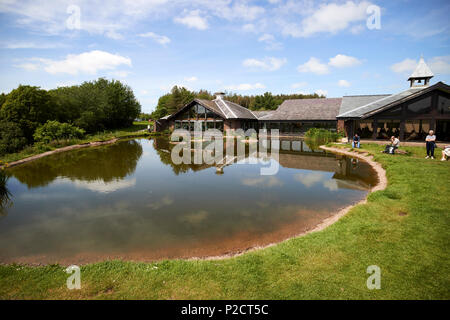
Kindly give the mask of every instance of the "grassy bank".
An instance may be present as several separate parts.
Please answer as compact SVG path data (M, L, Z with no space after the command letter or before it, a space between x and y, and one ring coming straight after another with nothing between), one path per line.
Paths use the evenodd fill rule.
M366 144L361 151L373 153L375 158L386 170L389 183L387 189L370 194L367 204L356 206L343 218L325 230L290 240L273 247L249 253L239 257L215 261L165 261L154 263L141 263L114 261L86 265L81 268L81 290L67 290L66 284L67 275L62 267L57 265L34 267L15 265L0 266L0 299L117 299L121 298L138 299L351 299L450 299L450 239L448 235L450 230L449 197L450 162L424 159L424 148L408 147L409 155L391 155L381 154L382 146ZM371 264L381 267L381 290L368 290L366 286L367 277L366 270Z
M148 122L134 122L132 126L111 131L106 131L94 134L87 135L82 139L75 139L60 141L54 141L48 144L35 144L27 147L19 152L0 156L0 163L8 163L19 160L42 153L48 151L67 146L99 141L105 141L117 138L132 136L139 136L148 133L145 131L141 131L147 129Z

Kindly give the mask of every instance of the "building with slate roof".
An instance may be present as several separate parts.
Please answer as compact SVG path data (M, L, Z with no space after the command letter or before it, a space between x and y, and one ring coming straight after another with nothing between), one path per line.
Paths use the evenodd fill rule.
M214 128L219 130L248 129L278 129L282 135L291 135L302 134L311 128L325 128L333 130L345 131L346 135L350 137L357 133L363 138L370 139L388 139L393 135L399 137L401 141L410 141L419 140L423 141L429 130L433 129L439 141L450 141L450 87L441 81L431 86L430 81L434 75L422 57L417 67L408 79L410 86L407 90L394 94L346 96L339 98L303 99L285 100L275 111L252 111L235 103L225 100L223 93L217 93L214 100L195 99L173 114L160 119L156 121L155 130L174 129L182 128L193 131L194 127L194 121L201 121L203 130Z

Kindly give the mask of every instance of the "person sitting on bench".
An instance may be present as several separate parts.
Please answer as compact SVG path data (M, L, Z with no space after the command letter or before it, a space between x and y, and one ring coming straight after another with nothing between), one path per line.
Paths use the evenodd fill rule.
M360 138L356 132L352 139L352 148L360 148Z

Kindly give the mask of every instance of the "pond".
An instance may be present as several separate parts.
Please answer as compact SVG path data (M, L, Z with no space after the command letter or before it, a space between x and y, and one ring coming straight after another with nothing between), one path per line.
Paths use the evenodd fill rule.
M220 175L214 165L174 165L169 154L174 145L165 138L124 140L112 145L82 149L56 154L19 166L7 169L9 190L11 194L11 205L4 209L0 219L0 262L78 264L113 259L148 261L163 259L214 256L237 253L256 246L263 246L289 238L311 229L340 209L364 199L377 176L366 162L311 149L304 141L280 141L279 170L276 175L260 176L260 167L265 164L247 164L238 159L224 167Z

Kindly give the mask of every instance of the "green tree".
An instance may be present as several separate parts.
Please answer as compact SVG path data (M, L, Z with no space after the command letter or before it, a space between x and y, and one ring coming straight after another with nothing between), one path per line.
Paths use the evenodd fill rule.
M12 90L7 96L5 101L0 111L0 118L1 118L7 121L16 123L22 131L28 142L33 142L33 134L36 128L48 120L52 120L56 118L56 110L54 101L48 92L37 87L20 85L17 89Z
M17 123L9 122L5 120L0 120L0 155L5 155L5 154L17 152L25 147L27 143L27 139L26 139L22 130Z
M3 104L6 100L7 95L5 93L1 93L0 96L0 110Z

